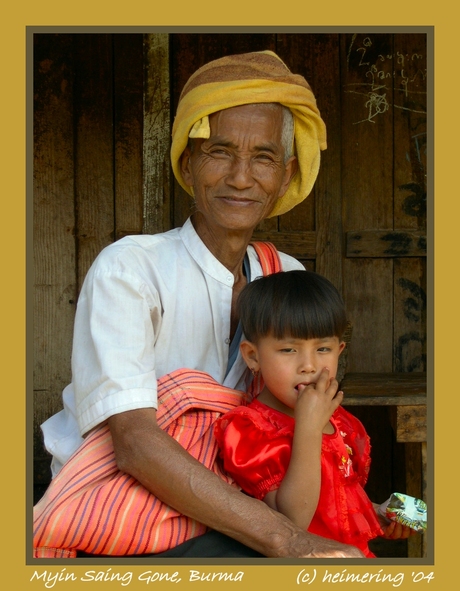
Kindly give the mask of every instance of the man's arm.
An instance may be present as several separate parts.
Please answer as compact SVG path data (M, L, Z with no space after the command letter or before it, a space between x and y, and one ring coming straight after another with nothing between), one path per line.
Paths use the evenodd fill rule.
M223 481L216 475L198 462L172 438L158 427L156 420L156 411L151 408L129 411L112 416L109 420L118 467L135 478L152 493L181 513L197 520L235 539L268 557L353 558L363 558L361 552L356 548L310 534L297 526L281 514L269 508L265 503L249 497Z

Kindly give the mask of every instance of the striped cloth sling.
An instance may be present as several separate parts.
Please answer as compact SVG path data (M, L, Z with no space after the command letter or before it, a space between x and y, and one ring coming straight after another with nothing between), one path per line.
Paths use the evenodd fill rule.
M158 499L132 477L117 468L111 434L106 422L91 431L79 448L61 469L33 510L33 558L75 558L78 551L100 555L123 556L159 553L206 532L208 528L199 522L183 515ZM158 398L157 421L159 426L175 439L195 458L229 484L234 484L232 479L223 472L217 459L218 449L214 436L214 423L222 414L246 401L246 393L222 386L206 373L187 369L179 369L158 379ZM269 243L253 242L265 275L280 271L281 267L276 247Z

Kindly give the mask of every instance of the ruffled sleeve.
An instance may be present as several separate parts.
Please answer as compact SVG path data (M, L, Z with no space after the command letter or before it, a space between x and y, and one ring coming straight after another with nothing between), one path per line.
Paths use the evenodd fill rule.
M215 435L219 445L224 468L244 491L254 497L262 500L267 493L278 488L286 472L290 460L294 422L290 417L285 417L292 421L292 429L289 421L285 426L275 425L270 419L269 414L261 412L261 408L253 408L254 403L248 407L239 407L227 413L217 421Z

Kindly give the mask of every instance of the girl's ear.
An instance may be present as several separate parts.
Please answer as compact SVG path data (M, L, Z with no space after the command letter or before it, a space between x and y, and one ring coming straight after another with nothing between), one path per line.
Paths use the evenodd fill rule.
M240 349L242 356L246 363L248 367L251 371L259 371L260 369L257 346L249 341L243 340L240 345Z
M343 340L341 343L340 341L339 348L339 356L342 353L346 345L346 344Z

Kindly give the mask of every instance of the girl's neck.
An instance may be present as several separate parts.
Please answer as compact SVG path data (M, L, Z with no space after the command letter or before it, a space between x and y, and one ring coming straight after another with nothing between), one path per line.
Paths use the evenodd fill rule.
M265 385L259 396L258 394L257 400L258 400L267 406L282 413L294 418L294 410L283 403L270 392Z

